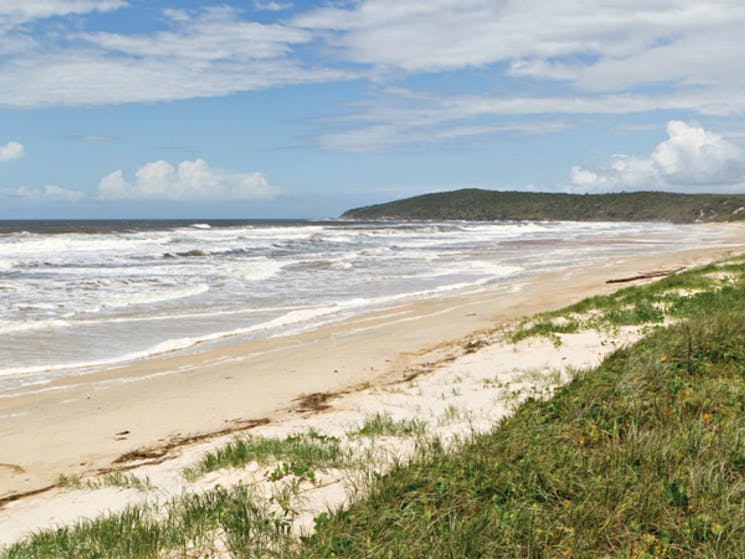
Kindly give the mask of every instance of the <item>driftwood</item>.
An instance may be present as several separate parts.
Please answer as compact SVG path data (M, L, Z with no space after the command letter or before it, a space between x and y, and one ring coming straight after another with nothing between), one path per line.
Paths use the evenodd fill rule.
M629 282L643 279L647 279L659 277L669 276L681 271L685 269L685 266L670 270L664 270L654 271L633 276L624 278L610 279L605 282L607 284Z

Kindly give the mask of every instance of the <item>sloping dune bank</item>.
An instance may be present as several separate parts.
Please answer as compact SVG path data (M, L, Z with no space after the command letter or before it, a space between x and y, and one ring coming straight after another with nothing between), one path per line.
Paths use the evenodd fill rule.
M69 378L2 397L0 404L2 450L0 456L0 495L6 498L0 512L0 543L7 544L33 530L95 517L107 511L120 511L130 503L162 503L177 495L248 483L281 513L276 494L288 480L297 480L295 491L304 498L284 514L296 531L309 530L319 512L343 502L363 484L364 471L351 457L366 456L383 471L394 457L404 458L414 452L416 437L426 434L448 441L490 428L525 395L547 395L576 369L596 365L608 352L641 336L639 328L622 328L613 332L587 331L564 335L559 347L547 338L530 338L515 343L504 339L499 326L523 316L558 308L595 294L609 293L620 286L605 281L655 271L690 267L744 251L743 228L727 225L728 241L716 250L690 250L612 260L590 267L572 267L509 284L446 297L418 300L318 328L311 332L184 354L175 354L89 375ZM271 453L239 469L196 467L204 455L240 433L283 440L308 431L319 435L310 439L338 443L340 454L312 475Z

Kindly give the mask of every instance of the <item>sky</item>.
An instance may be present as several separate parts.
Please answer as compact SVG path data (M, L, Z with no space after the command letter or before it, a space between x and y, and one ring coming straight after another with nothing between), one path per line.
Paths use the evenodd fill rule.
M645 190L745 193L745 4L739 0L704 1L672 0L353 0L306 1L280 0L0 0L0 219L95 218L331 218L350 208L430 192L472 187L506 190L590 193Z

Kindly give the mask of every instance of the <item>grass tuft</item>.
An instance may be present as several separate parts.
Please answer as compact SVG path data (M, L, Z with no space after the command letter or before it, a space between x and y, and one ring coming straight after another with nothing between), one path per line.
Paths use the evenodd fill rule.
M251 462L265 464L273 460L286 462L286 466L280 465L273 475L273 479L279 479L290 473L310 478L314 470L341 466L345 464L347 456L338 438L322 435L314 431L289 436L284 439L249 436L238 437L223 447L204 455L197 464L184 470L183 474L187 480L193 481L209 472L228 467L241 467Z
M426 422L414 419L408 419L394 420L389 413L377 413L366 418L361 426L355 430L349 431L348 436L353 437L368 437L372 438L382 436L401 437L418 436L423 434L426 430Z
M294 541L290 536L290 522L284 513L273 512L261 504L246 486L239 485L230 489L219 487L202 494L185 495L172 500L160 509L153 505L130 506L122 512L79 522L74 526L38 532L1 552L2 559L40 559L63 558L88 559L148 559L167 556L190 557L211 557L219 555L218 549L225 549L229 557L287 558Z
M60 474L57 479L57 485L64 488L96 490L106 487L115 487L125 489L135 489L139 491L149 491L155 489L148 477L140 477L133 474L127 474L117 471L110 472L98 477L89 479L84 479L78 475L70 475Z

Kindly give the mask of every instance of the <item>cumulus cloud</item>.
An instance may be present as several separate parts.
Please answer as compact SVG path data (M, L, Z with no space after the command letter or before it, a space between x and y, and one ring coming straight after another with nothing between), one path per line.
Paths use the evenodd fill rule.
M77 202L84 198L85 194L81 191L64 188L56 185L48 185L43 188L31 188L22 186L10 191L6 190L6 194L14 197L41 200L45 199L55 201Z
M20 142L11 141L6 144L1 146L0 147L0 161L8 161L21 158L24 156L24 147Z
M134 181L127 181L122 170L117 170L102 178L98 185L98 196L103 199L134 199L187 200L230 200L268 198L278 194L278 189L270 184L264 174L258 172L246 173L231 172L211 167L202 159L182 161L175 167L166 161L160 160L144 164L135 172Z
M575 166L571 168L571 182L576 187L591 191L662 188L695 191L723 190L745 185L745 149L724 139L721 135L706 130L700 126L678 121L670 121L667 125L668 139L658 144L649 156L614 155L608 165L597 169Z

